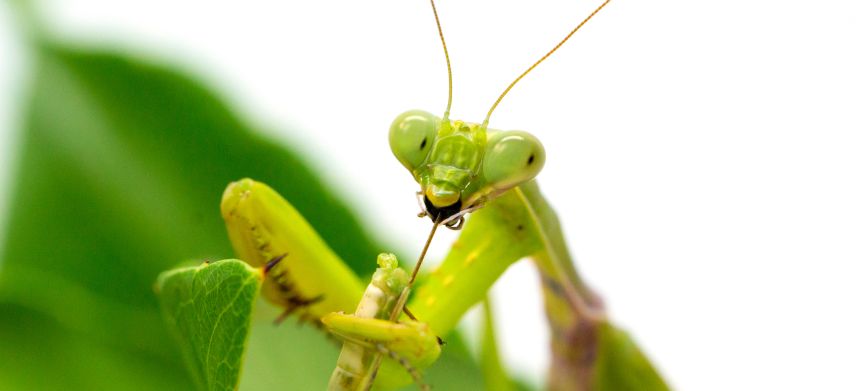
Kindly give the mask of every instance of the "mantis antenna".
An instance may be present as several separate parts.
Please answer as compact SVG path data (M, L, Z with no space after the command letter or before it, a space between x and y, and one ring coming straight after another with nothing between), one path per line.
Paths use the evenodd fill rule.
M448 100L442 123L449 124L449 115L452 103L452 94L453 90L452 79L452 72L448 49L444 37L440 21L434 1L435 0L430 0L431 5L435 19L436 24L443 49L447 66L448 78Z
M501 94L494 103L488 112L481 126L485 129L493 112L501 101L514 86L518 82L540 64L549 57L563 45L567 41L584 25L612 0L606 0L572 30L556 45L548 52L522 73L513 81L509 85ZM449 61L448 63L448 71L449 69Z

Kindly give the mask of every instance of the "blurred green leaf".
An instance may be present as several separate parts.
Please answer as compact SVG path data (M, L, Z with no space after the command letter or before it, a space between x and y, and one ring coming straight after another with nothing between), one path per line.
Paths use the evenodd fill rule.
M0 357L9 358L0 365L0 389L139 390L194 388L178 349L161 318L152 285L158 273L185 259L221 259L232 253L218 210L222 191L230 181L249 176L264 180L292 202L342 258L363 276L373 269L376 254L388 248L372 241L345 206L292 151L257 134L206 88L177 72L120 55L77 50L58 45L41 46L29 93L24 133L10 205L9 224L0 259ZM265 378L242 380L244 389L274 389L262 385L277 384L279 389L310 389L307 377L320 370L324 385L335 361L336 347L317 331L285 325L275 329L270 323L274 317L255 317L263 323L253 325L249 364L270 365ZM477 366L465 365L459 373L469 381ZM461 360L463 349L448 349ZM310 367L326 361L322 369Z
M213 263L205 263L199 266L176 269L162 273L157 280L156 291L159 295L164 317L177 338L196 384L200 390L233 390L237 388L246 341L250 327L253 305L259 293L263 274L240 260L224 260Z

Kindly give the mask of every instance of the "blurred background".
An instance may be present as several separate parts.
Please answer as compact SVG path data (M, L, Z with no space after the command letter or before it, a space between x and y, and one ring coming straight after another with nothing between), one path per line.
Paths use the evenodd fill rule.
M863 389L864 381L859 375L863 345L864 259L864 50L864 7L859 1L728 1L720 3L673 1L637 2L622 0L614 1L548 61L513 89L493 115L490 128L529 130L547 147L547 164L539 180L544 193L558 211L582 276L604 297L616 323L628 330L676 389ZM430 7L422 1L272 3L260 1L234 3L149 1L135 3L57 0L32 2L49 36L74 48L116 52L145 63L173 69L205 85L244 125L295 150L313 174L354 212L373 240L399 250L401 259L414 259L429 229L428 222L417 218L416 183L390 154L385 135L394 116L413 107L440 114L446 105L447 74ZM452 118L479 122L503 88L597 6L586 2L441 2L438 7L455 72ZM0 6L0 231L7 249L15 237L14 209L44 178L22 176L26 151L40 152L39 138L27 139L25 130L40 116L30 100L47 84L36 64L36 51L14 18L11 3ZM493 288L501 346L508 368L538 387L548 364L545 327L536 272L528 262L514 265ZM129 193L146 192L148 161L143 160L139 177L123 176ZM430 259L440 259L455 236L449 232L434 241ZM117 79L95 67L87 73L114 89ZM193 145L177 150L180 161L202 159ZM76 111L74 100L62 108L72 117L94 114ZM69 145L100 142L66 134ZM0 259L0 275L9 276L9 257ZM117 202L115 193L92 202ZM98 187L100 180L84 180L79 184ZM218 219L218 204L205 207ZM464 328L470 337L475 328L470 321ZM62 96L66 90L58 87L50 96ZM155 221L153 230L173 222ZM60 143L54 151L75 150ZM168 266L182 259L160 260Z

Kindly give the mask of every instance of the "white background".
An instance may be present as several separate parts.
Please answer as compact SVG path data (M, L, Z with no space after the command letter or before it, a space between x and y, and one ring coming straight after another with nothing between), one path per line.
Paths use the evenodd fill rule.
M864 316L861 311L864 292L864 10L860 1L641 1L615 0L561 50L514 89L491 119L491 128L530 130L546 144L548 159L540 183L560 215L581 273L606 299L615 321L628 329L676 388L696 390L761 389L864 389ZM391 119L404 110L416 107L441 114L446 102L446 72L429 4L423 1L298 2L294 5L272 2L152 1L133 4L91 0L41 2L42 12L58 36L119 48L185 69L217 89L246 119L280 137L301 144L323 176L345 194L380 235L406 248L419 248L429 224L416 218L415 184L389 152L385 135ZM550 47L595 6L596 2L441 1L439 7L454 66L455 97L452 117L479 122L504 86ZM548 358L536 276L529 263L513 267L494 288L508 365L539 384ZM0 179L5 207L20 93L28 64L5 4L0 9ZM443 254L452 235L436 239L433 258Z

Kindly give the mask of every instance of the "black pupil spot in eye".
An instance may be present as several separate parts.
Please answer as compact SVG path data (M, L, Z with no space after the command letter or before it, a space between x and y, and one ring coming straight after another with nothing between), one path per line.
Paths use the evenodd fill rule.
M427 138L424 138L421 143L420 146L421 151L427 144Z
M535 159L535 157L532 153L529 158L527 163L529 164L529 165L533 163Z

